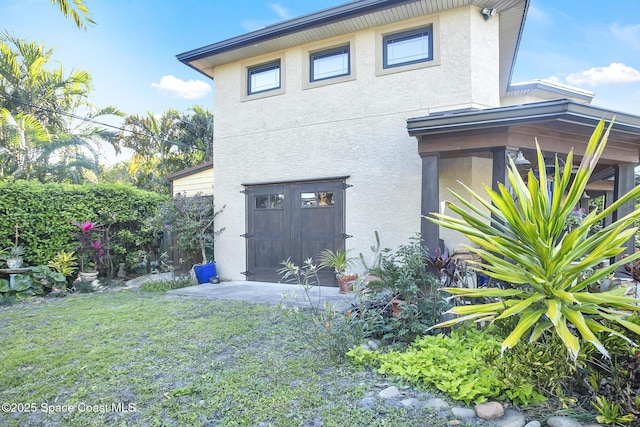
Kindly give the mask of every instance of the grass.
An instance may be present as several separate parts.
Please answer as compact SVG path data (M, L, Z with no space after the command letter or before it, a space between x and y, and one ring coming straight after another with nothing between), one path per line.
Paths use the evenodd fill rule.
M301 325L276 307L238 302L223 302L144 292L114 291L100 294L71 295L65 298L37 300L0 309L0 361L0 403L33 404L32 412L12 413L0 412L0 425L15 426L111 426L299 426L388 425L437 426L447 422L424 412L379 404L368 410L356 405L366 394L377 390L375 384L380 381L369 372L346 365L338 365L308 348L300 337ZM58 408L45 412L52 405L71 405L76 411L66 412ZM112 412L112 404L136 411Z

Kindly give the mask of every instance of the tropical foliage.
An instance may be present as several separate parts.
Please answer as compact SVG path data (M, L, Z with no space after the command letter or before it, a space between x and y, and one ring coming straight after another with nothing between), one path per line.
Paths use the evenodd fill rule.
M4 34L0 39L0 176L23 179L36 179L42 182L80 182L97 179L99 156L103 144L113 142L114 133L94 124L95 119L108 116L123 116L115 107L97 109L87 101L91 88L91 76L84 70L73 70L66 75L61 66L51 67L53 49L45 49L43 45Z
M633 299L623 296L620 289L597 293L589 292L589 286L607 277L618 268L640 257L640 252L606 266L600 265L603 261L620 255L625 249L624 243L635 235L634 223L640 219L639 209L590 235L590 229L625 203L635 200L640 194L639 186L600 212L594 211L584 218L581 226L565 231L566 221L583 194L587 183L606 145L611 125L605 130L602 120L593 133L576 174L572 176L571 168L560 169L557 158L552 183L542 173L538 179L531 170L526 182L518 173L514 162L510 161L508 174L511 191L501 184L497 192L486 186L489 201L466 187L467 192L485 208L480 209L460 195L451 192L461 205L449 203L448 207L460 217L434 213L430 220L444 227L461 232L477 246L468 248L479 255L485 263L476 263L475 268L487 275L512 286L506 289L494 288L469 289L449 288L444 289L456 296L482 300L479 304L456 306L450 311L461 316L434 326L438 329L469 320L488 321L517 317L518 322L502 343L502 351L513 346L526 336L533 342L544 333L554 331L560 338L574 361L582 348L578 335L604 355L609 355L598 336L601 331L624 337L620 332L605 325L604 319L639 334L640 326L626 320L628 313L640 308ZM538 146L537 155L540 170L544 170L543 154ZM573 164L573 152L567 155L566 164ZM585 275L584 270L594 269L593 274Z
M86 24L93 25L96 23L91 18L90 13L83 0L74 0L71 5L68 0L51 0L51 4L57 4L65 17L70 17L74 22L78 29L86 29Z
M213 114L203 107L195 106L187 114L181 114L177 111L172 109L165 111L160 116L150 112L144 117L133 115L126 118L124 127L118 137L118 146L130 149L133 153L127 169L133 183L140 188L164 194L169 194L169 186L166 176L170 174L201 163L212 160Z

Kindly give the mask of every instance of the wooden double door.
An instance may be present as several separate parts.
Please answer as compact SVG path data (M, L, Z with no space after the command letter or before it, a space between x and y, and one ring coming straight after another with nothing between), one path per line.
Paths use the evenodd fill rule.
M344 179L283 183L245 186L247 219L246 224L247 269L245 273L247 280L277 282L283 280L277 271L283 267L282 262L289 259L297 265L302 265L306 259L311 258L317 263L320 253L326 249L334 250L345 247L345 184ZM327 286L337 286L335 275L330 269L325 269L319 273L320 285Z

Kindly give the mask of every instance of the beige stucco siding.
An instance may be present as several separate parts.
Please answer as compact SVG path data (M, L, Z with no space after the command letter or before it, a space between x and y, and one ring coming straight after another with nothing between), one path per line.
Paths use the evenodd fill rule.
M308 52L318 46L300 46L247 62L230 64L216 68L216 92L215 101L216 123L214 163L217 204L227 206L217 220L218 226L227 228L216 241L216 259L221 278L242 279L241 272L246 270L245 239L239 236L245 232L245 198L241 184L345 176L353 187L346 190L346 232L354 237L347 240L347 248L368 255L370 246L374 243L374 231L379 230L383 246L394 248L420 231L421 163L415 139L407 135L406 119L445 109L498 106L497 86L498 78L497 28L491 21L485 22L476 7L467 7L389 27L378 28L327 41L327 45L344 42L352 42L355 79L306 89L303 61L308 61ZM423 68L380 75L375 70L379 55L375 42L381 33L428 23L433 23L438 56L435 63ZM284 71L284 94L243 101L244 86L243 77L248 65L267 61L281 57ZM451 172L451 179L459 179L471 171L463 169ZM471 55L475 48L482 49L483 55ZM479 84L483 76L489 81L489 86ZM495 47L485 47L494 38Z
M179 193L183 195L192 196L196 195L198 193L202 193L202 195L213 195L213 181L214 177L213 168L194 173L190 175L174 179L173 182L173 197Z

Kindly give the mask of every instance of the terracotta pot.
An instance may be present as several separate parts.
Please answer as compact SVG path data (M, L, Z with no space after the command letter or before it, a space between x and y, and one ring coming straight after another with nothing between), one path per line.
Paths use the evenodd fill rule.
M393 317L399 318L400 316L401 308L402 310L401 304L404 304L405 302L404 300L400 300L395 298L391 300Z
M336 275L337 280L339 285L339 293L344 294L353 291L352 282L358 278L358 274L352 274L348 275Z

